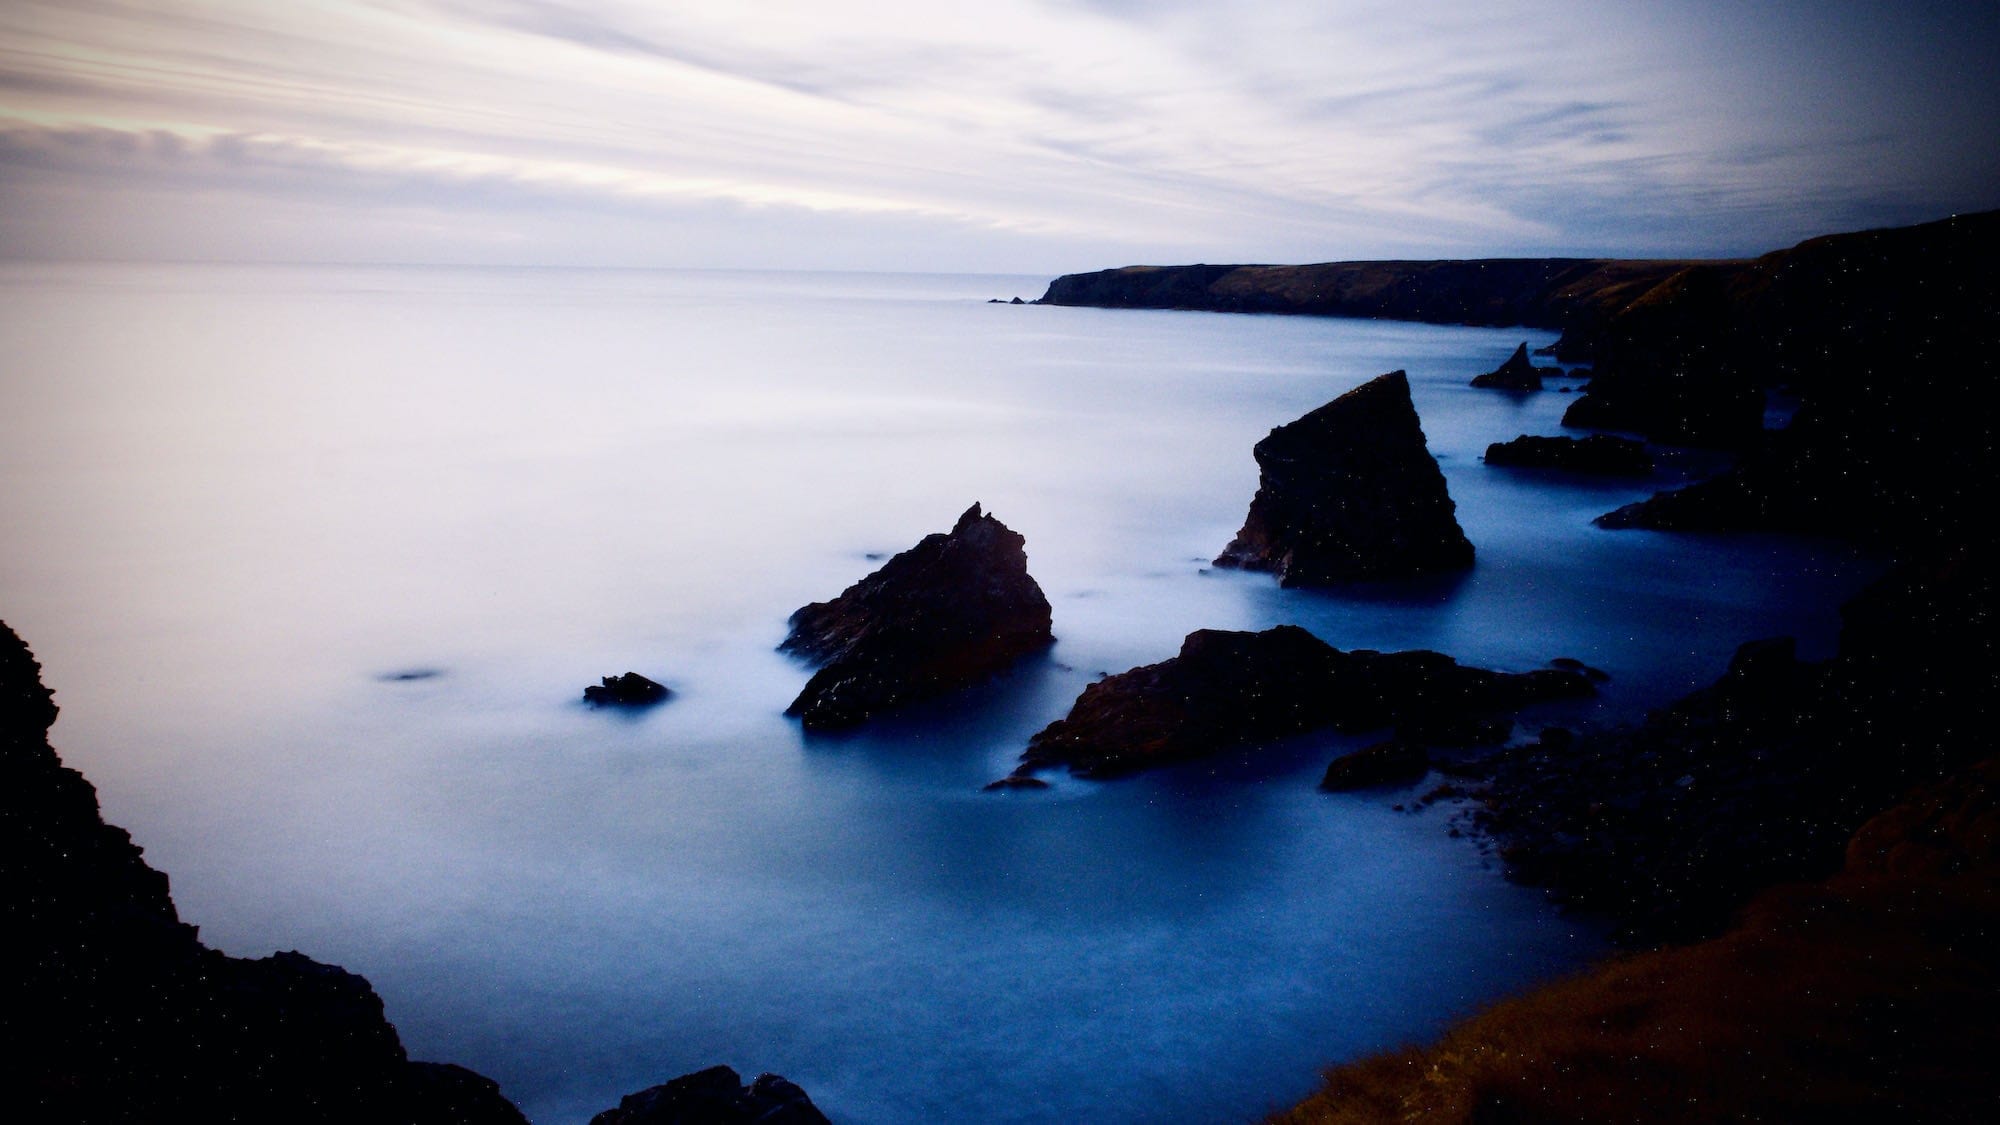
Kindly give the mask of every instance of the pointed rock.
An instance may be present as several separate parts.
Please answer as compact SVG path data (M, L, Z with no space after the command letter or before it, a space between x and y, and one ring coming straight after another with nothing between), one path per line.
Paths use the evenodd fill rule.
M1526 391L1543 389L1543 374L1560 374L1560 369L1544 369L1535 367L1530 360L1527 345L1524 341L1506 362L1495 370L1475 377L1471 382L1471 387Z
M1268 435L1253 449L1262 476L1243 528L1215 562L1216 566L1271 571L1287 586L1332 584L1470 567L1475 552L1457 522L1443 474L1429 453L1403 370L1370 381Z
M1024 538L973 504L948 533L931 534L831 600L806 605L791 616L791 632L780 647L822 665L787 711L813 730L852 726L900 705L949 692L995 675L1023 656L1053 644L1050 603L1027 571Z

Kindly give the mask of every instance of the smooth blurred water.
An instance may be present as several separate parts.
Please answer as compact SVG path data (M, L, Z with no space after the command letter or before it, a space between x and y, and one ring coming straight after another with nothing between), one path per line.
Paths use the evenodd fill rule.
M554 271L12 265L0 271L0 613L34 645L63 709L56 746L98 785L108 819L131 829L210 944L243 956L296 947L369 976L414 1054L487 1072L540 1123L581 1121L626 1093L712 1063L787 1074L841 1122L1243 1120L1304 1093L1322 1064L1431 1034L1454 1015L1598 953L1591 929L1504 882L1471 841L1446 835L1450 808L1396 812L1420 790L1317 794L1319 770L1352 739L1320 738L1110 784L1063 781L1047 794L980 794L1093 676L1170 656L1190 629L1301 623L1339 647L1431 648L1515 671L1573 655L1614 675L1599 702L1536 720L1630 715L1713 678L1739 641L1787 631L1821 653L1871 564L1838 547L1785 540L1598 531L1589 518L1703 467L1681 453L1648 483L1604 483L1482 466L1484 445L1525 432L1553 433L1568 394L1511 395L1464 386L1534 333L1331 320L987 305L987 296L1037 295L1042 278ZM977 501L1027 537L1031 568L1054 602L1058 646L1004 680L848 737L808 738L780 714L809 671L774 651L791 609L832 594ZM1268 430L1391 368L1404 368L1480 561L1465 577L1313 593L1204 567L1238 527L1257 480L1249 448ZM630 668L670 684L677 699L637 716L588 710L581 686Z

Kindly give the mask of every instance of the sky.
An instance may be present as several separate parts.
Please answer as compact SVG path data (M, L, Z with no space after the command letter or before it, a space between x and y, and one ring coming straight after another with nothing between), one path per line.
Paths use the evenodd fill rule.
M1387 0L868 0L149 0L0 0L0 258L1066 272L1128 263L1541 255L1738 255L1778 248L1817 233L1920 221L2000 206L2000 3L1849 0Z

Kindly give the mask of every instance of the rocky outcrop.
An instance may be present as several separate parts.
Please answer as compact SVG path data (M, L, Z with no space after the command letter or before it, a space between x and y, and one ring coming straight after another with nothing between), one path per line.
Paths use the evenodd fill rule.
M14 968L0 977L0 1041L6 1042L10 1110L16 1120L57 1122L212 1121L524 1123L491 1081L457 1066L411 1062L367 980L291 951L256 960L229 957L201 945L194 929L179 920L165 876L148 866L126 832L102 822L92 785L62 764L45 737L57 711L28 649L11 630L0 624L0 911Z
M948 533L930 535L830 601L809 604L792 615L790 634L780 647L821 665L787 711L813 730L849 727L906 703L937 696L990 677L1026 655L1053 644L1050 604L1027 570L1024 538L973 504Z
M746 1084L732 1068L718 1065L624 1097L618 1106L596 1114L589 1125L802 1125L828 1125L828 1121L801 1088L781 1077L767 1073Z
M1330 763L1320 784L1322 791L1337 792L1415 782L1428 774L1431 764L1428 752L1422 744L1394 738L1342 756Z
M641 707L663 702L673 694L667 687L637 673L629 671L623 675L602 677L601 685L588 685L583 691L584 700L595 705Z
M1483 458L1488 465L1511 467L1552 468L1572 472L1608 475L1645 476L1653 470L1653 462L1644 442L1605 434L1595 434L1581 439L1564 436L1548 437L1524 435L1507 442L1490 443Z
M1274 430L1254 447L1261 482L1243 527L1214 565L1274 572L1284 586L1321 585L1467 568L1473 563L1473 547L1459 527L1443 474L1428 451L1404 372L1398 370L1369 381L1299 419Z
M1187 636L1178 656L1089 684L1067 714L1034 736L1022 758L1021 774L1060 765L1083 777L1109 777L1322 728L1353 732L1393 726L1406 741L1439 744L1502 740L1512 723L1491 721L1534 702L1589 694L1593 690L1582 675L1553 669L1514 675L1461 666L1446 655L1422 650L1393 653L1338 650L1296 626L1282 625L1259 633L1201 630Z
M1534 391L1542 389L1544 375L1561 375L1561 368L1536 368L1529 357L1527 345L1524 341L1505 363L1493 371L1476 376L1470 383L1472 387L1518 391Z
M1800 662L1786 639L1744 645L1721 680L1628 727L1551 735L1500 760L1487 799L1489 823L1515 876L1617 918L1635 941L1712 934L1754 891L1780 881L1824 876L1841 862L1843 844L1860 824L1912 785L1944 775L1990 753L1989 713L2000 692L1990 554L1963 549L1900 566L1846 606L1840 652L1828 662Z

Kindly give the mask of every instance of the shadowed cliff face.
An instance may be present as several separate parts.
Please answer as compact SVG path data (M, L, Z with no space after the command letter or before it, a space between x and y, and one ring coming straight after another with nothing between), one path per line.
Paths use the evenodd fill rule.
M410 1062L367 980L291 951L256 960L231 958L204 947L176 914L165 876L149 867L125 831L102 823L92 785L61 764L45 736L57 712L26 645L0 624L0 913L16 963L0 980L0 1035L14 1120L59 1122L222 1121L523 1123L492 1081L456 1066Z
M1986 213L1910 228L1820 238L1736 268L1699 294L1683 286L1662 292L1619 321L1619 331L1602 344L1615 383L1634 386L1675 365L1743 385L1791 387L1801 403L1790 427L1761 437L1732 472L1623 510L1604 520L1604 526L1695 530L1784 529L1934 543L1987 536L1994 497L1994 415L1988 403L2000 365L2000 275L1992 266L2000 247L2000 213Z
M792 630L780 647L822 665L788 709L809 728L851 727L894 707L954 690L997 674L1023 656L1053 644L1051 605L1027 571L1025 539L973 504L948 533L930 535L830 601L809 604L792 614Z
M1275 429L1253 448L1261 479L1243 528L1214 563L1218 566L1271 571L1287 586L1320 585L1461 569L1472 565L1473 548L1458 525L1442 472L1428 451L1403 371L1376 378L1293 422Z

